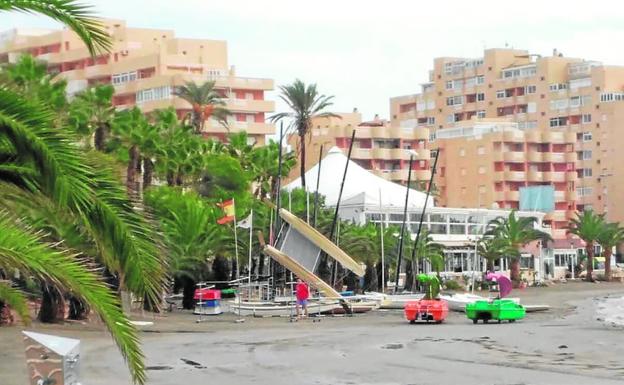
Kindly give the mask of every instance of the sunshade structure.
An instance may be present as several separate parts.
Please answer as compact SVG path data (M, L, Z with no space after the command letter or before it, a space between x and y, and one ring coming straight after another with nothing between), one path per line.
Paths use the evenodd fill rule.
M499 287L500 294L500 298L503 298L510 294L512 290L512 283L510 279L506 276L502 274L498 273L493 273L491 272L486 275L486 279L489 280L496 281Z
M370 172L353 161L349 161L339 148L333 147L322 160L319 188L319 194L325 196L325 205L330 206L335 206L338 200L341 182L347 161L349 165L345 181L341 204L347 205L352 202L358 204L362 202L370 204L380 205L385 208L403 208L405 204L406 187L389 181ZM312 193L316 191L319 164L317 164L305 173L307 191ZM411 188L408 203L408 208L422 208L425 202L426 194ZM301 179L297 178L284 187L289 190L301 187ZM427 207L433 207L433 198L427 202Z
M315 229L296 216L284 209L280 209L279 213L285 224L280 234L276 247L264 246L264 253L270 256L275 261L289 270L311 286L316 288L327 297L338 298L340 294L315 274L322 250L330 257L336 260L344 267L361 277L365 272L365 266L355 261L336 245Z

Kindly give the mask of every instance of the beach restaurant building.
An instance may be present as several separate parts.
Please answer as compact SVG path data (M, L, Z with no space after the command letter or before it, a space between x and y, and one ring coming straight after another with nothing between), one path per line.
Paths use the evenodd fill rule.
M481 238L488 223L493 219L509 215L509 210L478 208L461 208L435 207L434 200L430 196L422 222L434 241L445 246L445 275L470 275L474 270L485 271L485 261L481 258L475 258L476 252L475 243ZM406 187L389 181L366 170L354 162L349 161L339 211L339 218L361 224L370 223L401 227L405 205ZM521 264L525 278L530 281L534 280L558 278L566 274L576 257L578 249L574 242L568 249L553 249L548 245L537 242L523 249ZM332 148L320 163L321 169L318 192L325 197L326 206L336 206L347 158L338 148ZM410 188L407 209L406 230L413 241L417 232L427 194ZM537 211L517 211L518 217L536 217L536 227L545 232L550 233L551 229L543 224L544 213ZM316 189L319 164L306 171L307 189L311 195ZM503 272L509 270L509 261L505 257L495 263L496 269ZM299 178L285 186L289 190L302 187Z

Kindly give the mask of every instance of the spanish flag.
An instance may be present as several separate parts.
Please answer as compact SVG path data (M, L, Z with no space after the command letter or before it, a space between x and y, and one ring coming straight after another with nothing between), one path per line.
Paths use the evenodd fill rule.
M224 215L223 217L217 220L218 225L219 224L225 224L230 222L234 220L235 218L235 209L234 200L230 199L218 204L217 205L223 209Z

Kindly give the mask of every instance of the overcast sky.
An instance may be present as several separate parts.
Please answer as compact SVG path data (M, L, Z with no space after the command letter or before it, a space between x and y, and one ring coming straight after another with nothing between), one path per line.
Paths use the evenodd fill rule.
M172 1L150 0L87 0L101 16L126 19L129 26L154 28L173 29L179 37L211 38L228 41L230 65L235 65L239 76L273 78L279 86L298 78L308 82L316 82L323 93L335 96L335 112L349 112L356 106L368 120L376 113L388 118L389 97L418 92L420 83L425 82L435 56L480 57L484 47L490 48L506 46L525 49L537 54L550 54L555 47L565 55L602 61L607 64L624 64L624 8L619 1L538 0L504 1L465 0L423 1L318 0L314 1L280 0L182 0ZM59 27L44 17L13 13L1 13L0 30L16 27ZM274 92L268 98L277 98Z

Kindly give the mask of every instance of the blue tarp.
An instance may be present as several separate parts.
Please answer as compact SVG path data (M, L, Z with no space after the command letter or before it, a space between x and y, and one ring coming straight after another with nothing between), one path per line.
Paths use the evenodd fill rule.
M550 185L543 186L520 187L520 210L525 211L538 211L546 213L552 212L555 208L554 190L554 186Z

